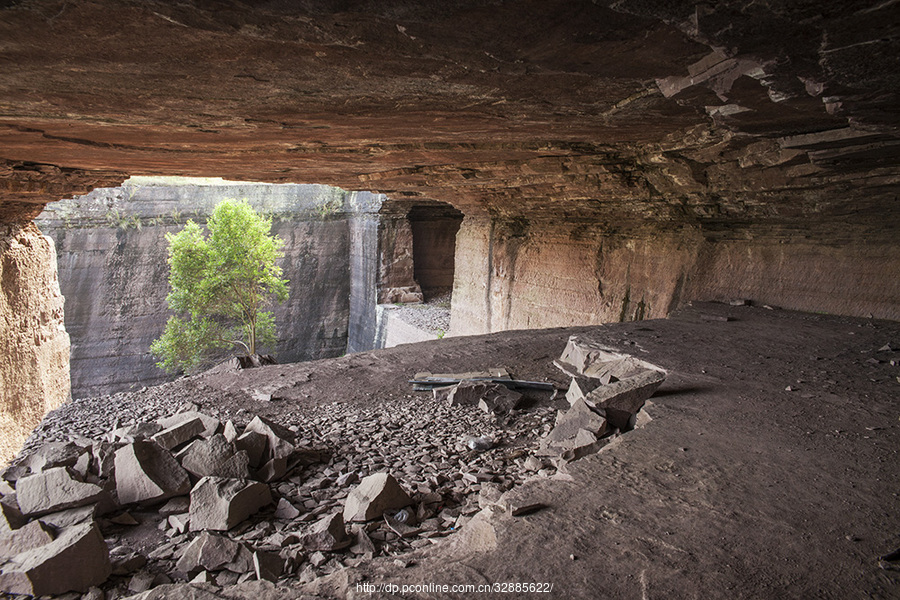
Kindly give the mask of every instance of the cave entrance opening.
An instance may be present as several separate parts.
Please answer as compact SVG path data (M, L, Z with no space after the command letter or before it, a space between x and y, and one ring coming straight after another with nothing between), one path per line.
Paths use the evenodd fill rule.
M456 237L462 223L463 213L444 202L424 205L414 205L407 214L412 234L413 275L420 288L425 302L449 303L454 282Z
M380 261L375 326L375 348L382 348L401 344L442 338L450 330L451 298L455 275L456 238L463 220L463 213L444 202L402 199L386 201L382 206L379 217L379 255Z

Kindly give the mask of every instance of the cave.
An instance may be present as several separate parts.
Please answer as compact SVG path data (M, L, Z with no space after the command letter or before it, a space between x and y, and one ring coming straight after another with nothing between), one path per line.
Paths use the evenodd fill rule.
M896 501L897 389L900 340L900 112L900 18L896 3L870 0L808 4L768 2L671 3L662 0L253 3L15 0L0 3L0 440L8 466L0 483L0 514L14 530L11 493L47 471L85 486L112 485L103 435L125 445L135 423L150 419L145 435L182 409L197 434L214 412L231 437L260 417L245 439L303 442L290 476L283 455L253 474L277 493L270 507L223 536L257 557L255 571L175 572L188 543L220 535L191 530L180 511L147 528L122 524L161 516L136 503L87 518L78 531L100 549L105 536L148 530L136 553L150 562L101 584L117 598L137 589L183 598L186 585L215 597L347 597L361 584L552 583L558 597L773 597L838 596L851 589L876 598L897 595L900 517L884 507ZM228 369L153 385L101 391L113 375L134 376L142 325L163 307L129 284L155 273L146 263L123 276L126 258L139 256L150 214L113 212L100 200L93 227L66 227L72 199L121 193L143 178L164 176L336 189L335 197L286 210L278 226L296 245L291 260L309 289L283 321L298 328L291 362L238 371ZM667 379L635 417L584 445L597 452L540 456L540 437L569 411L566 388L595 393L562 357L571 340L663 369ZM354 486L348 480L392 466L431 529L405 529L396 521L347 525L358 543L312 556L284 531L309 541L316 518L336 514ZM519 410L499 416L412 390L411 378L466 374L482 381L511 375L538 390ZM421 331L391 328L448 294L447 324L416 342ZM0 585L25 591L26 578L11 559L3 563ZM278 577L259 566L276 547L294 562ZM101 356L122 361L85 377L72 370ZM56 512L34 507L28 526L47 532ZM501 439L499 447L479 451L460 439ZM55 242L41 232L47 211L62 237ZM420 589L406 594L454 598L454 594ZM185 200L184 214L203 212L198 200Z
M454 280L454 267L456 244L456 236L463 218L462 213L449 205L442 203L434 205L414 205L408 213L413 240L413 269L414 277L420 288L426 302L442 297L447 302L452 291Z

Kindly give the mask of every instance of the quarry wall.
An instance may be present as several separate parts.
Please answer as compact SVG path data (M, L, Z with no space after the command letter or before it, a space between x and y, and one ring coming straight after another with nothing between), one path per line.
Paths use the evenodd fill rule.
M200 185L162 184L134 178L121 187L99 189L87 195L56 202L38 219L39 226L58 243L60 288L66 299L65 322L72 339L71 365L73 397L93 396L158 383L172 378L154 364L158 360L149 353L149 344L160 335L170 314L165 301L168 292L167 233L179 231L189 218L203 224L217 202L225 198L246 199L259 211L273 216L273 232L285 241L282 269L289 282L289 300L273 307L279 339L274 351L279 361L289 362L337 356L347 351L351 305L366 306L352 298L351 290L366 297L364 287L351 289L351 230L349 213L363 204L379 205L379 195L348 193L334 187L311 185L257 185L222 182Z
M880 236L849 239L818 233L832 243L810 240L816 228L805 228L802 232L750 229L724 238L695 227L648 227L615 233L579 222L504 220L467 217L457 238L455 279L450 335L469 335L511 329L542 328L661 318L679 305L694 300L750 300L756 303L799 310L900 320L900 264L893 252L895 242Z

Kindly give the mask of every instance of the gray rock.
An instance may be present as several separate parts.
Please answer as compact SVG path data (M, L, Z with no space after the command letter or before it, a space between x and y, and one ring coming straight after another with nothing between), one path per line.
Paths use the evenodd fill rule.
M92 504L86 506L69 509L44 515L40 517L40 521L57 529L67 527L78 524L91 522L98 512L98 504Z
M268 483L282 479L288 473L288 458L284 457L276 457L268 461L259 468L255 474L255 478L261 481Z
M83 592L104 582L112 571L108 548L96 524L92 523L64 529L55 540L47 544L14 556L0 570L0 590L10 593L37 596L61 594L72 591Z
M203 432L201 433L202 437L209 437L216 433L221 425L219 420L194 410L183 412L170 416L156 420L164 428L170 428L180 423L194 419L199 419L203 422L204 428Z
M228 442L223 434L216 434L206 439L196 440L176 456L187 471L198 478L210 475L238 479L244 479L249 477L249 457L245 451L237 452L233 443Z
M592 403L605 411L606 417L611 425L621 430L633 429L635 416L647 399L651 397L664 381L666 376L664 372L656 370L646 370L634 375L595 389L587 395L586 401Z
M202 571L218 571L235 562L241 550L241 544L221 535L201 532L185 549L182 555L176 564L176 570L191 577Z
M245 428L244 433L250 432L254 432L262 434L266 436L268 442L266 452L267 459L280 458L288 458L293 453L295 448L293 444L294 436L289 430L273 422L259 416L256 416Z
M132 443L138 440L145 440L156 434L164 429L160 424L143 422L134 425L117 428L108 434L107 438L111 441L118 441L126 443Z
M269 581L273 582L277 581L284 571L285 561L277 554L259 550L253 553L253 562L254 572L257 580L262 581Z
M246 431L236 438L234 443L237 450L247 452L250 467L254 468L258 468L262 462L268 444L268 440L267 436L256 431Z
M66 467L55 467L21 479L17 483L17 500L22 513L29 516L37 516L93 503L98 501L103 493L103 489L99 486L80 481L75 473Z
M389 473L377 473L364 478L360 483L348 496L345 503L343 514L344 522L360 522L380 518L386 510L397 509L410 505L412 501L407 493Z
M41 446L24 460L20 464L29 468L32 473L39 473L44 470L59 467L73 467L81 456L88 452L86 448L77 445L71 442L51 442Z
M37 548L53 541L54 536L51 530L45 525L39 521L32 521L20 528L0 535L0 560L5 560L23 552Z
M227 441L234 442L238 436L237 430L234 424L231 420L225 422L223 429L223 434Z
M319 520L312 528L310 532L302 537L301 541L305 549L309 551L335 551L350 546L353 540L347 536L344 519L341 513L334 513Z
M0 501L0 531L7 531L19 528L24 525L27 519L21 512L16 501L16 493L4 496Z
M204 425L201 419L197 418L193 418L178 422L171 426L153 435L150 439L166 449L171 450L193 439L202 435L205 429Z
M158 510L159 515L166 517L171 515L184 513L189 511L190 501L189 496L178 496L172 498Z
M588 393L600 386L608 382L602 382L601 380L587 377L573 377L566 395L568 401L570 406L574 404L576 400L585 398Z
M276 519L291 520L300 515L300 511L285 498L281 498L278 502L274 515Z
M268 485L261 483L244 480L213 477L208 476L201 479L191 491L190 512L190 531L213 530L227 531L273 501Z
M497 387L505 387L498 384L485 382L469 381L463 381L454 386L447 394L448 403L452 406L471 406L478 405L480 400Z
M478 402L479 408L486 413L491 413L503 416L519 406L523 397L521 393L510 389L501 384L493 384L481 398Z
M119 449L115 455L115 474L116 488L119 501L122 505L133 503L142 503L146 504L160 502L169 498L187 494L191 488L188 474L169 452L154 442L146 441L137 441Z
M568 411L559 411L555 426L545 438L546 444L557 445L574 438L582 430L586 430L597 436L602 435L605 431L607 423L606 419L591 408L584 399L578 399Z

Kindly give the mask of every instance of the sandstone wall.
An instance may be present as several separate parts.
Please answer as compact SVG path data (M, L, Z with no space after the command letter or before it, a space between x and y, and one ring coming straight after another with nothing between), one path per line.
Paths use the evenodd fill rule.
M811 229L772 235L773 229L749 230L723 239L694 227L650 228L619 232L582 223L469 218L464 221L458 237L451 335L468 335L508 329L542 328L666 317L673 308L693 300L729 300L742 298L783 308L900 320L900 261L895 260L896 243L876 236L864 241L832 238L832 244L821 241L827 233Z
M39 424L46 412L62 404L69 396L69 338L63 324L63 300L56 274L56 257L52 240L43 236L36 226L30 223L0 223L0 281L2 285L0 296L0 376L0 462L6 462L15 455L32 429Z
M351 243L345 191L325 186L232 184L224 182L206 185L163 185L136 178L120 188L100 189L89 195L55 203L39 220L41 227L58 241L60 285L67 300L66 322L72 338L72 385L74 397L92 396L161 382L171 378L154 365L156 360L149 352L150 343L160 335L169 316L164 297L168 294L167 232L178 232L188 217L203 223L215 204L223 198L247 198L254 207L273 216L273 232L286 241L281 265L290 284L288 301L274 307L279 340L274 352L279 361L288 362L336 356L346 352L351 308Z

